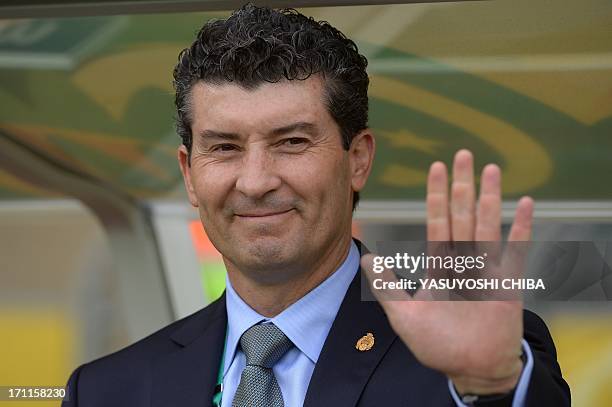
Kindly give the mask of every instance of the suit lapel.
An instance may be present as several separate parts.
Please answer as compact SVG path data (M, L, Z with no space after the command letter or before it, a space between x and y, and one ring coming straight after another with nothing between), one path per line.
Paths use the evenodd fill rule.
M361 302L361 285L368 284L360 269L350 285L326 340L313 373L305 398L304 407L315 407L325 405L340 407L352 407L356 405L364 388L379 362L391 345L396 339L396 335L391 328L381 307L377 302ZM375 337L374 347L367 351L360 351L356 349L356 341L369 332Z
M171 339L179 346L178 350L163 356L155 362L153 367L152 394L151 407L179 406L184 407L197 407L211 406L224 344L227 321L227 316L225 304L225 294L208 307L203 310L201 314L197 314L172 335Z

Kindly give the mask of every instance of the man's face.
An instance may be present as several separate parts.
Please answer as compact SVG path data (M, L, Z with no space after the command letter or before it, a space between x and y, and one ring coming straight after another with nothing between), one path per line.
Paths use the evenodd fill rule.
M183 145L179 150L179 158L191 204L198 207L201 219L209 238L230 264L243 271L256 272L263 281L279 281L277 270L284 269L287 278L312 267L335 246L350 239L353 191L362 189L370 166L363 170L363 157L354 159L355 152L343 150L339 128L323 104L323 81L316 76L303 81L286 81L274 84L266 83L251 91L234 84L213 85L201 82L193 86L191 100L193 145L190 168L187 164L187 151Z

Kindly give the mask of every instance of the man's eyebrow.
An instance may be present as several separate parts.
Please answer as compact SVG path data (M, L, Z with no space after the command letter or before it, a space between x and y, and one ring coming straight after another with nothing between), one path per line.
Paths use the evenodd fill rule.
M300 121L271 130L268 134L270 136L279 136L297 131L300 131L313 136L317 136L319 133L317 126L312 123ZM240 135L235 133L217 131L209 129L205 129L198 134L199 137L206 139L211 139L209 138L217 139L230 140L232 141L240 139Z
M221 132L213 130L207 129L206 129L197 134L202 138L206 138L204 139L210 138L228 140L237 140L241 137L239 135L235 133Z
M279 136L293 132L298 131L308 134L312 136L316 136L320 133L316 125L312 123L300 121L284 126L274 129L268 133L272 136Z

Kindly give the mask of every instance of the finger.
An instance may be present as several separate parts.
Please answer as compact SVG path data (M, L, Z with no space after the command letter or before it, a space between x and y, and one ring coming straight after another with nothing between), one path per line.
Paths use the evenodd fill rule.
M366 276L370 290L383 309L392 327L404 341L410 341L411 331L406 327L411 327L415 325L413 321L415 317L423 316L423 312L419 311L421 303L412 301L413 297L404 290L378 290L373 288L373 281L376 279L381 279L388 282L396 282L398 281L393 270L384 266L380 273L374 273L374 259L379 256L372 254L367 254L361 257L361 267L362 271ZM362 299L363 297L363 285L362 287ZM364 283L362 276L362 284Z
M475 193L473 169L473 157L470 151L463 149L456 153L453 166L453 179L451 189L451 209L450 213L451 223L451 239L454 241L470 241L474 240L475 219Z
M480 194L477 207L476 226L475 237L477 241L499 241L501 238L501 172L498 166L494 164L489 164L483 169L481 177Z
M506 246L503 255L502 261L500 266L496 268L496 272L492 277L497 278L501 282L502 279L507 279L516 280L525 277L526 260L529 252L529 241L509 241ZM522 290L518 287L514 287L510 286L510 288L497 290L495 294L495 299L518 301L522 300Z
M519 200L516 210L515 216L508 238L508 243L504 252L502 264L502 268L505 278L519 278L524 276L526 260L529 250L529 241L531 237L534 202L530 197L524 197ZM520 290L511 291L507 294L513 294L518 300L521 295Z
M441 162L437 161L432 164L429 171L427 183L427 195L426 199L427 213L427 239L430 241L446 241L450 240L450 230L448 200L448 178L446 166Z
M520 199L517 206L513 223L508 237L508 241L527 241L531 239L532 225L534 203L532 198L525 196Z

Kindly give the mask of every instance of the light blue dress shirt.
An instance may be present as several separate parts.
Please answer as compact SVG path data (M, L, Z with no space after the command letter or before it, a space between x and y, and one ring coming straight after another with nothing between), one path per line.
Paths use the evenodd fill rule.
M224 365L222 407L230 407L240 380L241 373L246 365L245 355L238 346L240 338L247 329L261 321L272 322L296 345L290 350L274 365L273 370L279 385L286 407L302 406L305 399L307 388L323 345L350 284L359 268L360 258L358 248L352 240L348 255L340 267L318 286L279 314L272 318L266 318L255 311L239 297L231 285L230 281L226 278L226 302L228 318L228 327Z
M349 253L340 267L317 287L273 318L267 318L259 314L243 301L233 288L230 281L226 277L226 303L228 319L228 325L223 366L223 386L221 407L230 407L240 380L242 371L246 365L246 359L238 344L243 333L252 326L263 321L273 323L285 333L295 346L284 355L272 368L279 385L286 407L298 407L303 405L310 380L324 343L349 286L359 268L360 256L356 244L352 241ZM525 396L533 363L529 349L525 341L528 359L516 392L513 407L521 406ZM463 406L450 381L449 388L457 405Z

